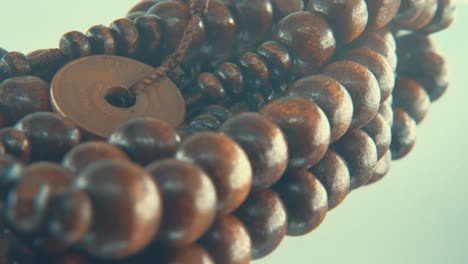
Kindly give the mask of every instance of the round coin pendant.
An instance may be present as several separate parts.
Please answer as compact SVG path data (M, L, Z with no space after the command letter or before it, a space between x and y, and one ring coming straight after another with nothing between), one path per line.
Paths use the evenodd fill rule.
M128 88L139 80L151 74L155 68L138 61L122 57L102 55L86 57L73 61L61 68L52 81L50 95L52 107L57 113L69 119L86 132L99 137L106 137L118 127L130 119L140 117L152 117L166 121L175 127L179 126L185 118L185 102L177 86L168 77L162 77L149 86L139 92L134 98L129 96Z

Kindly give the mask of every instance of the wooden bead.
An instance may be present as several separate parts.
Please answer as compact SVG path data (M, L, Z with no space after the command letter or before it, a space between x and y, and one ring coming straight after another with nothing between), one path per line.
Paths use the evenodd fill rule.
M59 69L64 66L67 61L66 57L62 53L59 49L40 49L27 54L27 58L31 66L31 75L39 77L44 80L50 82L53 78Z
M128 158L126 154L118 148L114 146L104 142L97 142L88 142L80 144L74 148L66 154L62 161L62 165L70 170L76 174L78 174L91 165L98 162L108 160L128 162Z
M209 130L216 131L221 126L221 122L213 116L205 114L203 114L194 118L190 123L191 126L198 125L208 128Z
M118 147L128 154L129 157L140 164L146 165L156 160L158 160L173 157L180 143L180 137L172 126L166 122L157 119L149 118L137 118L129 121L114 131L109 137L108 142L113 145Z
M80 133L77 127L70 121L56 114L43 112L38 112L27 116L16 124L15 128L23 132L30 140L32 149L31 156L31 161L44 160L48 160L57 161L62 159L63 155L79 143L81 139Z
M272 6L273 4L274 16L274 20L277 21L284 17L285 17L292 13L300 11L303 11L304 7L304 1L302 0L271 0Z
M20 232L35 232L40 228L48 206L49 199L53 196L65 191L71 184L74 176L67 169L63 168L56 164L47 162L40 162L26 167L22 172L20 178L17 182L15 188L9 192L7 203L5 207L5 214L9 222Z
M200 240L200 244L207 250L212 257L215 263L232 264L247 264L251 262L252 254L252 243L247 230L240 220L233 216L226 216L219 218L205 236Z
M391 152L391 151L387 151L383 157L378 161L374 169L374 173L372 177L365 185L369 185L377 182L387 175L390 169L392 159Z
M228 94L235 96L237 96L243 93L245 85L244 78L243 74L240 69L237 65L230 62L225 62L216 69L215 74L219 79Z
M395 75L393 70L391 66L385 58L380 54L370 49L363 48L365 49L358 49L352 50L344 55L343 58L344 59L356 62L362 65L371 71L376 78L378 82L380 89L381 97L381 101L385 101L392 93L393 89L395 85Z
M192 162L200 167L206 172L213 182L216 188L218 199L217 210L219 214L227 214L238 208L247 197L252 185L252 169L247 156L240 146L233 140L225 136L219 134L206 132L198 134L186 139L181 145L176 155L177 159L184 161Z
M151 61L160 51L160 47L162 40L162 30L159 22L157 18L153 16L143 16L135 19L135 23L138 29L140 42L140 48L144 59Z
M9 68L7 64L1 60L0 61L0 82L2 81L9 76L10 72L9 73Z
M334 55L335 49L335 39L332 31L330 27L320 14L315 12L303 12L294 13L280 20L273 33L275 39L280 42L285 44L290 50L293 57L293 74L302 75L311 74L317 70Z
M132 57L136 57L139 51L139 41L140 43L139 33L138 29L134 22L130 20L125 18L121 18L112 22L109 27L115 39L115 43L117 48L117 54L123 56Z
M5 153L23 162L27 162L30 158L31 152L31 143L28 137L22 132L13 128L5 128L0 130L0 144L5 148Z
M141 1L132 7L128 12L128 14L136 12L146 12L153 6L157 3L161 1L159 0L144 0L146 1Z
M393 95L393 103L394 107L398 107L408 113L411 118L415 120L416 124L418 124L424 119L426 115L429 110L430 104L430 99L427 93L424 89L423 86L416 81L408 78L400 77L397 81Z
M401 36L397 40L398 47L397 51L399 68L403 67L408 64L408 60L412 58L415 53L424 52L429 52L435 50L435 45L430 37L423 34L409 34Z
M316 104L311 102L307 99L299 97L287 97L276 100L264 107L261 111L263 115L278 125L283 131L287 139L289 150L289 167L295 169L308 168L316 164L324 155L328 147L330 140L330 126L326 117L322 110Z
M395 51L397 50L397 46L395 37L391 30L390 31L389 27L384 27L380 29L375 31L376 34L384 39L391 48L391 49Z
M60 49L65 56L66 56L68 60L72 60L83 57L91 55L91 44L88 37L84 34L80 32L76 31L71 31L62 36L60 40Z
M391 22L397 13L400 7L402 0L366 0L367 5L368 9L369 18L367 28L370 30L376 30L382 28Z
M205 100L211 103L221 102L226 98L226 93L222 84L220 80L213 74L205 72L200 74L197 78L196 83L196 89L202 93Z
M248 89L248 92L261 91L267 90L271 88L269 81L270 77L268 68L265 62L261 58L260 56L252 52L247 52L240 56L239 65L244 75Z
M274 192L268 189L266 189L256 193L252 193L240 208L234 214L242 221L250 235L252 243L253 259L260 259L270 254L279 246L286 234L287 226L287 215L283 204L278 195Z
M290 171L286 173L274 188L275 192L277 192L283 202L287 212L288 224L287 231L287 235L292 236L301 236L311 232L323 222L328 210L327 197L327 193L324 187L314 175L305 170L300 170L298 171Z
M372 50L382 55L389 63L393 70L396 70L397 62L398 60L395 51L394 47L391 42L388 41L378 33L369 32L371 33L364 34L352 44L355 49L362 48L367 48Z
M381 99L380 94L380 89L377 81L372 72L360 64L350 61L336 61L323 69L322 73L335 79L344 86L351 96L353 102L354 110L353 116L351 124L351 128L359 128L370 122L375 116L377 114Z
M98 25L92 27L88 30L86 34L88 37L91 46L92 54L97 55L113 55L117 54L117 42L115 38L111 29L102 25Z
M407 0L402 4L400 9L395 17L393 21L396 26L405 29L418 30L428 25L435 15L437 10L438 0L426 0L422 1L418 0Z
M165 264L215 264L215 263L207 251L198 245L197 244L193 244L185 247L173 248L164 248L160 251L161 255L154 255L154 263ZM145 258L141 260L145 262L135 262L135 264L147 262L150 259Z
M343 86L331 77L324 75L311 75L298 80L290 87L286 93L286 95L303 97L317 104L324 112L330 122L331 136L330 142L333 142L339 139L349 128L352 120L353 112L353 103L349 94Z
M349 131L345 136L333 145L331 146L333 150L339 154L347 164L350 172L350 180L351 178L350 191L358 188L365 184L373 175L373 170L377 162L377 148L371 137L361 130L359 129L355 129Z
M31 66L27 58L24 54L17 52L8 52L1 57L1 61L7 65L8 67L8 71L10 76L22 76L29 75L31 71Z
M273 81L273 86L275 82L279 82L289 74L291 67L292 63L292 59L290 55L289 50L282 44L278 42L274 41L267 41L260 45L256 51L259 56L267 63L270 77Z
M270 187L273 184L282 176L287 167L288 159L288 147L285 136L278 126L261 115L254 113L243 113L235 116L227 120L220 129L220 132L226 134L237 142L244 150L248 156L252 166L253 176L252 187L255 189L261 189Z
M416 142L416 123L405 111L400 108L394 108L394 122L392 128L392 140L390 148L393 160L397 160L402 158L406 156L413 148Z
M391 128L384 118L378 113L375 118L368 124L361 129L370 136L374 142L377 148L377 158L380 159L388 151L391 141Z
M12 125L25 116L31 113L44 111L45 112L51 111L49 103L49 85L39 78L30 76L25 76L21 77L14 77L4 81L5 82L0 83L0 107L2 110L2 114L4 119L5 125Z
M455 19L455 15L456 5L454 0L439 0L437 10L435 15L429 24L422 29L423 32L428 33L434 33L443 30L447 28L452 24Z
M232 115L231 111L224 107L219 105L212 105L203 109L201 113L215 117L219 122L223 122L228 119Z
M190 244L197 240L206 232L213 222L216 214L216 191L213 183L206 173L196 166L186 162L174 160L165 160L153 163L147 167L147 171L153 176L159 187L163 203L163 210L162 223L157 238L160 242L168 246L178 247Z
M368 20L368 12L366 2L363 0L350 0L346 1L338 0L309 0L305 10L322 13L325 17L332 28L337 42L341 44L349 43L361 35L361 34L366 28Z
M132 164L113 161L102 161L90 167L80 174L76 181L76 186L88 193L92 203L94 216L91 228L79 245L89 254L106 259L120 259L132 255L141 250L149 244L156 234L159 228L162 214L161 209L161 199L158 187L152 179L150 175L141 168Z
M393 118L392 99L391 101L392 97L391 95L386 101L382 102L379 109L379 113L389 125L391 127L393 124Z
M3 205L7 198L8 193L13 189L20 178L23 170L23 165L18 161L12 157L7 155L0 155L0 208L3 208Z
M350 185L350 173L345 162L337 153L330 149L329 149L324 157L318 164L308 170L322 183L322 184L327 192L328 202L328 210L332 210L344 201L349 191Z

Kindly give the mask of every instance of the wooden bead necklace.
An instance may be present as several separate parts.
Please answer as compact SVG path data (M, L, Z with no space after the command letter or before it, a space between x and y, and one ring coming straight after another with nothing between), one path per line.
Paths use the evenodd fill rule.
M116 20L108 27L100 25L90 28L86 34L74 31L65 34L60 41L60 48L34 51L26 55L0 49L0 229L5 230L0 236L0 263L81 263L139 263L244 264L266 256L276 249L285 236L305 235L320 226L328 211L339 205L352 190L379 181L388 173L391 161L402 158L412 150L416 137L416 125L424 119L431 103L439 98L448 86L446 65L427 35L447 28L453 20L455 7L453 0L393 1L355 0L351 1L307 0L144 0L131 9L126 18Z

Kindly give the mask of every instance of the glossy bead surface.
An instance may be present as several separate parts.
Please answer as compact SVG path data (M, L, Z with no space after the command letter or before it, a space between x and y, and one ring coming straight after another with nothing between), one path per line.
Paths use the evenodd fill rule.
M372 72L360 64L350 61L345 60L332 63L323 69L322 73L335 79L344 86L351 96L353 102L354 110L351 128L359 128L370 122L375 116L378 111L381 99L380 94L380 89L377 81Z
M207 102L212 103L222 102L226 98L225 90L219 79L213 74L206 72L199 74L196 80L195 89L201 92L203 97Z
M409 114L415 121L417 125L424 119L426 115L429 110L430 104L430 99L427 93L424 89L423 86L416 81L408 78L400 77L397 81L393 95L393 105L400 108Z
M270 77L273 81L272 82L273 86L275 82L280 82L282 78L287 77L291 69L292 61L289 51L284 45L278 42L274 41L267 41L260 45L257 50L257 54L261 56L263 60L267 63Z
M12 125L25 116L31 113L44 111L45 112L51 111L49 103L49 85L39 78L30 76L25 76L21 77L14 77L6 80L0 83L0 106L5 125Z
M76 31L71 31L62 36L60 40L60 49L67 59L72 60L83 57L91 55L91 44L88 37L84 34L80 32Z
M374 142L377 148L377 158L379 159L388 151L391 141L391 127L380 114L377 114L375 118L368 124L361 129L370 136Z
M194 118L190 123L191 126L200 126L208 128L208 129L213 131L217 130L221 126L221 122L213 116L205 114L203 114Z
M113 55L117 53L117 45L116 40L113 34L111 29L102 25L99 25L91 27L86 34L88 37L91 46L92 54L97 55Z
M134 22L125 18L115 20L115 21L111 23L109 27L114 36L117 49L117 54L123 56L136 57L139 50L139 41L140 43L139 33L138 29Z
M0 144L5 148L5 153L23 162L27 162L29 160L31 152L31 144L27 136L22 132L13 128L5 128L0 130Z
M400 108L394 108L394 122L392 128L392 140L390 148L393 160L397 160L402 158L406 156L413 148L416 142L416 123L405 111Z
M27 58L24 54L17 52L8 52L1 57L1 61L7 65L10 76L24 76L30 74L31 70L31 66Z
M79 175L75 182L75 186L85 191L91 199L94 214L91 228L79 245L91 255L107 259L120 259L136 253L149 244L156 234L160 225L162 212L161 199L158 187L147 172L135 165L113 161L103 161L88 168Z
M163 204L163 212L161 227L157 237L160 243L170 246L179 247L184 245L188 245L200 238L208 229L211 225L216 214L216 190L210 178L201 169L196 166L186 162L174 160L163 160L151 164L145 169L153 176L159 187Z
M309 0L307 5L306 10L322 13L333 29L333 31L338 43L343 44L352 42L355 39L363 32L367 25L368 19L368 12L366 2L363 0L349 0L345 1L339 0Z
M32 149L31 156L32 161L43 160L48 160L57 161L62 159L63 155L80 142L81 136L77 127L70 121L52 113L38 112L27 116L16 124L15 128L23 132L30 140Z
M75 147L65 155L62 161L62 165L70 170L76 174L78 174L91 165L97 162L102 161L109 160L120 161L124 162L129 160L126 154L118 148L105 142L100 142L96 141L94 142L87 142L80 144Z
M370 180L365 184L367 185L372 184L377 182L387 175L390 169L392 160L391 151L387 151L383 157L378 161L374 169L374 171L373 175Z
M3 207L3 204L6 200L9 191L13 189L19 179L21 179L22 169L23 171L23 165L18 161L12 157L7 155L0 155L0 207Z
M301 236L311 232L323 222L328 210L327 197L327 193L324 187L314 175L304 169L299 171L290 171L284 175L277 185L274 186L274 191L278 193L286 208L288 220L287 235L292 236Z
M397 13L400 7L402 0L366 0L367 5L368 9L369 17L367 28L373 30L379 29L385 26L390 23Z
M66 57L62 53L59 49L40 49L34 51L27 54L27 58L31 66L31 75L36 76L48 82L50 82L53 78L59 69L64 66L67 61Z
M185 247L171 248L162 248L160 254L153 256L153 259L145 258L141 260L146 262L154 259L154 263L163 264L215 264L215 263L208 252L197 244L193 244ZM139 263L138 261L133 264Z
M232 264L247 264L251 262L252 254L252 246L248 231L239 219L233 216L225 216L220 218L219 218L205 236L199 242L209 253L212 257L215 263Z
M172 157L175 153L180 142L180 137L171 125L161 120L150 118L137 118L129 121L114 131L109 137L108 142L113 145L118 147L128 154L129 157L140 164L146 165L156 160Z
M153 16L143 16L135 19L135 23L138 29L140 49L142 54L141 54L144 59L149 61L153 60L156 55L160 52L160 47L162 40L162 30L159 22L157 18Z
M239 61L239 65L244 75L248 89L248 92L268 90L270 86L269 79L270 79L269 70L266 64L259 55L252 52L246 52L240 56Z
M239 209L234 213L243 223L247 229L251 237L253 254L253 259L260 259L270 254L279 246L286 234L287 224L287 215L283 204L278 195L269 189L266 189L261 191L252 193Z
M288 159L288 146L284 135L280 128L272 122L259 114L253 113L244 113L235 116L227 120L220 129L220 132L225 134L232 138L241 146L248 156L252 166L253 175L252 188L259 189L268 188L282 176L287 167Z
M271 0L272 6L273 4L274 16L275 20L278 20L290 14L295 12L302 11L304 8L304 1L302 0Z
M160 0L144 0L146 1L141 1L132 7L128 12L128 14L136 12L147 12L152 6L158 2L160 2Z
M308 170L322 183L322 184L327 192L328 202L328 210L331 210L338 206L346 197L349 191L350 185L350 173L345 162L337 153L330 149L329 149L324 157L318 164Z
M211 105L203 109L201 113L207 115L213 116L215 118L220 122L223 122L227 120L232 115L231 111L224 107L220 105Z
M303 97L317 104L324 112L330 122L331 136L330 142L333 142L337 140L347 131L351 124L353 113L353 103L349 94L343 86L339 82L328 76L324 75L310 75L295 82L287 91L286 95Z
M217 210L219 214L227 214L238 208L248 195L252 184L252 168L247 156L240 146L233 140L226 136L213 133L200 133L184 140L176 154L177 159L184 161L192 162L200 167L206 172L213 182L216 188L218 199Z
M245 85L244 78L243 74L237 65L230 62L226 62L217 67L215 74L218 77L227 93L232 95L237 96L243 93Z
M334 36L330 27L320 14L315 12L314 13L302 11L294 13L280 20L273 33L275 40L285 44L290 49L293 59L293 73L300 75L306 75L314 72L334 55L336 45Z

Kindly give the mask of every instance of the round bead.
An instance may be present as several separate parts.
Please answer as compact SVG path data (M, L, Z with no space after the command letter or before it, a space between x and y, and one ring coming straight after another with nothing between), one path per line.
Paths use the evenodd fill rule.
M354 42L353 47L361 49L362 48L367 48L372 50L382 55L386 59L393 70L396 70L398 60L395 51L394 47L391 43L378 33L374 32L370 32L365 34Z
M278 193L286 208L288 221L287 235L292 236L302 236L312 231L322 223L328 211L327 197L327 193L324 187L314 175L305 170L298 171L290 171L284 175L278 184L273 189Z
M375 31L376 34L384 39L394 52L395 51L397 50L397 46L395 37L392 31L387 27L384 27L380 29Z
M156 160L172 157L175 153L180 142L180 137L171 125L161 120L150 118L139 118L137 119L133 119L126 123L116 130L110 135L108 140L110 144L118 147L128 154L129 157L140 164L146 165Z
M160 2L160 0L143 0L145 1L141 1L132 7L128 12L128 14L136 12L146 12L154 5L158 2Z
M194 118L190 123L191 126L200 126L208 128L208 129L213 131L217 130L221 126L221 122L213 116L205 114L203 114Z
M242 54L239 60L239 64L242 71L244 75L248 89L248 92L261 91L267 90L270 88L269 79L270 79L269 70L265 62L261 58L260 56L252 52L247 52Z
M318 164L308 170L322 183L322 184L327 192L328 202L328 210L332 210L344 201L349 191L350 185L350 173L345 162L337 153L330 149L329 149L324 157Z
M41 49L28 53L27 56L28 60L31 66L31 75L39 77L44 80L50 82L53 78L59 69L64 66L67 61L66 58L59 49Z
M101 54L108 55L113 55L117 53L117 45L116 40L110 28L101 25L91 27L86 34L88 37L91 46L92 54L97 55Z
M139 45L140 41L138 29L134 22L130 20L125 18L123 18L113 21L109 27L115 39L115 43L117 48L117 54L122 56L131 57L136 57L139 51Z
M6 217L10 223L18 230L22 232L29 232L38 231L42 223L44 217L47 211L48 203L51 197L65 191L72 184L73 176L68 170L63 168L56 164L47 162L40 162L26 167L22 172L20 178L17 182L15 188L9 192L6 206L5 207Z
M215 117L219 122L223 122L229 118L232 114L228 109L222 106L218 105L210 105L202 110L202 114L209 115Z
M279 20L284 17L288 16L290 14L295 12L302 11L304 8L304 1L302 0L271 0L272 6L273 4L274 15L275 21Z
M259 189L268 188L278 180L286 170L288 162L288 146L284 135L278 126L261 115L254 113L244 113L235 116L227 120L220 129L220 132L226 134L237 142L244 150L248 156L252 165L253 177L252 188Z
M213 222L216 214L216 190L210 178L201 169L194 165L182 161L172 160L166 160L153 163L147 167L147 170L153 177L158 184L160 190L163 203L163 212L161 228L156 238L162 243L169 246L178 247L190 244L198 239L206 232Z
M425 0L423 1L419 0L407 0L402 4L400 9L395 17L393 21L395 25L401 28L414 30L418 30L428 25L435 15L437 8L438 4L438 0Z
M30 140L32 149L31 156L32 161L43 160L51 160L56 161L61 160L65 153L78 144L81 139L80 133L77 127L70 121L52 113L47 112L38 112L27 116L16 124L15 128L23 132Z
M384 118L378 113L375 118L368 124L361 129L368 134L373 140L377 148L377 158L379 159L388 151L391 141L391 128Z
M31 144L28 137L22 132L16 129L12 128L5 128L0 130L0 143L5 149L5 153L23 162L27 162L29 160L31 153Z
M176 248L163 248L158 255L154 255L154 263L165 264L215 264L215 263L207 251L201 247L195 244L189 246ZM147 263L148 259L145 258L141 260L144 262L135 262L135 264L140 263Z
M335 49L335 39L332 31L330 27L320 14L315 12L314 13L302 11L294 13L280 20L273 33L275 39L280 42L285 44L290 50L293 58L293 73L300 75L304 75L312 73L317 70L334 55Z
M306 10L322 13L326 18L333 29L334 34L337 40L341 44L350 43L360 35L366 28L368 20L368 12L366 2L363 0L349 0L345 1L339 0L309 0L307 6Z
M374 173L372 177L366 184L367 185L375 183L379 181L385 176L387 175L390 169L392 159L391 152L392 151L387 151L383 157L378 161L374 169Z
M274 41L267 41L262 44L258 47L257 52L261 57L268 65L269 73L271 79L275 82L279 82L290 72L292 61L289 51L284 45L278 42Z
M392 95L390 98L380 104L379 113L389 125L391 127L393 124L393 118L392 99Z
M226 95L224 88L220 80L213 74L206 72L199 74L196 81L195 89L201 92L205 100L210 103L214 103L221 102L225 99Z
M436 49L435 45L430 37L423 34L419 34L409 34L401 36L397 39L397 43L398 49L397 49L399 68L403 67L407 64L409 59L413 57L415 53L426 52L434 51Z
M402 158L406 156L410 152L414 146L416 142L416 123L405 111L400 108L394 108L394 122L392 128L392 140L390 148L393 160L397 160Z
M60 40L60 49L67 59L72 60L83 57L91 55L91 44L88 37L84 34L80 32L76 31L71 31L62 36Z
M75 186L87 192L91 199L94 214L91 228L80 244L85 251L95 256L107 259L120 259L131 255L141 250L150 243L158 231L161 220L161 200L159 190L149 174L139 167L131 164L113 161L103 161L89 167L78 176Z
M422 29L423 32L428 33L434 33L440 31L449 27L453 23L455 16L456 5L454 0L439 0L437 10L435 15L431 21L427 26Z
M162 31L161 27L157 18L153 16L143 16L136 19L135 23L138 29L140 42L140 47L143 57L150 57L152 60L158 54L162 39Z
M8 67L9 72L10 76L21 76L28 75L31 71L31 67L29 62L27 58L24 54L17 52L8 52L1 57L1 61L7 65Z
M394 72L392 68L386 59L380 54L370 49L363 48L365 49L356 49L349 52L344 55L343 58L344 59L356 62L362 65L370 70L376 78L378 82L380 89L381 97L381 101L385 101L392 93L393 89L395 85L395 76Z
M51 111L49 103L49 85L37 77L27 76L21 77L14 77L0 83L0 108L4 119L5 125L12 125L19 120L28 114L42 111L46 112Z
M310 100L318 105L324 112L330 122L331 136L330 142L333 142L339 139L349 128L352 120L353 110L353 103L349 94L343 86L331 77L324 75L310 75L295 82L289 89L286 94L292 96L300 96Z
M18 181L21 177L23 169L23 165L18 161L12 157L7 155L0 155L0 208L2 208L3 204L6 200L8 194L15 186Z
M230 62L225 62L218 67L215 72L215 75L218 77L226 91L228 93L231 95L237 96L243 93L245 85L244 82L244 78L243 74L237 65Z
M370 122L374 118L378 111L381 102L380 89L377 81L372 72L360 64L350 61L338 61L327 66L322 72L326 75L330 76L342 84L350 94L353 102L354 110L351 126L351 128L359 128Z
M391 22L397 13L400 7L402 0L366 0L367 5L368 9L369 17L367 28L371 30L376 30L382 28Z
M330 126L326 117L322 110L315 104L306 99L299 97L286 97L277 100L269 104L262 109L261 113L279 126L283 131L287 140L289 148L289 167L295 169L308 168L316 164L324 155L328 147L330 140Z
M233 216L226 216L218 219L204 237L200 240L200 244L210 253L215 263L232 264L247 264L251 262L252 254L252 247L250 238L247 230L240 220Z
M400 77L397 81L393 95L393 103L394 107L398 107L407 112L412 119L418 124L423 120L427 113L429 109L430 105L430 99L427 93L421 85L416 81L408 78Z
M377 162L377 148L371 137L361 130L357 129L349 131L346 135L332 146L332 149L340 155L347 164L350 172L350 180L351 178L350 191L358 188L365 184L373 175L373 170Z
M219 214L227 214L239 207L242 202L246 199L251 188L252 180L252 169L247 156L240 146L233 140L225 136L214 133L205 132L198 134L186 139L181 145L176 155L177 159L184 161L192 162L202 168L212 180L216 188L218 199L217 210Z
M265 189L256 193L252 193L239 209L236 211L235 215L243 222L249 233L252 241L253 259L260 259L272 253L279 245L285 236L287 228L287 215L283 204L278 195L269 189Z
M108 160L128 162L128 158L126 154L116 147L107 143L103 142L95 142L88 142L80 144L74 148L66 154L62 161L62 166L66 167L71 171L77 174L81 172L89 166L97 162L102 161Z

